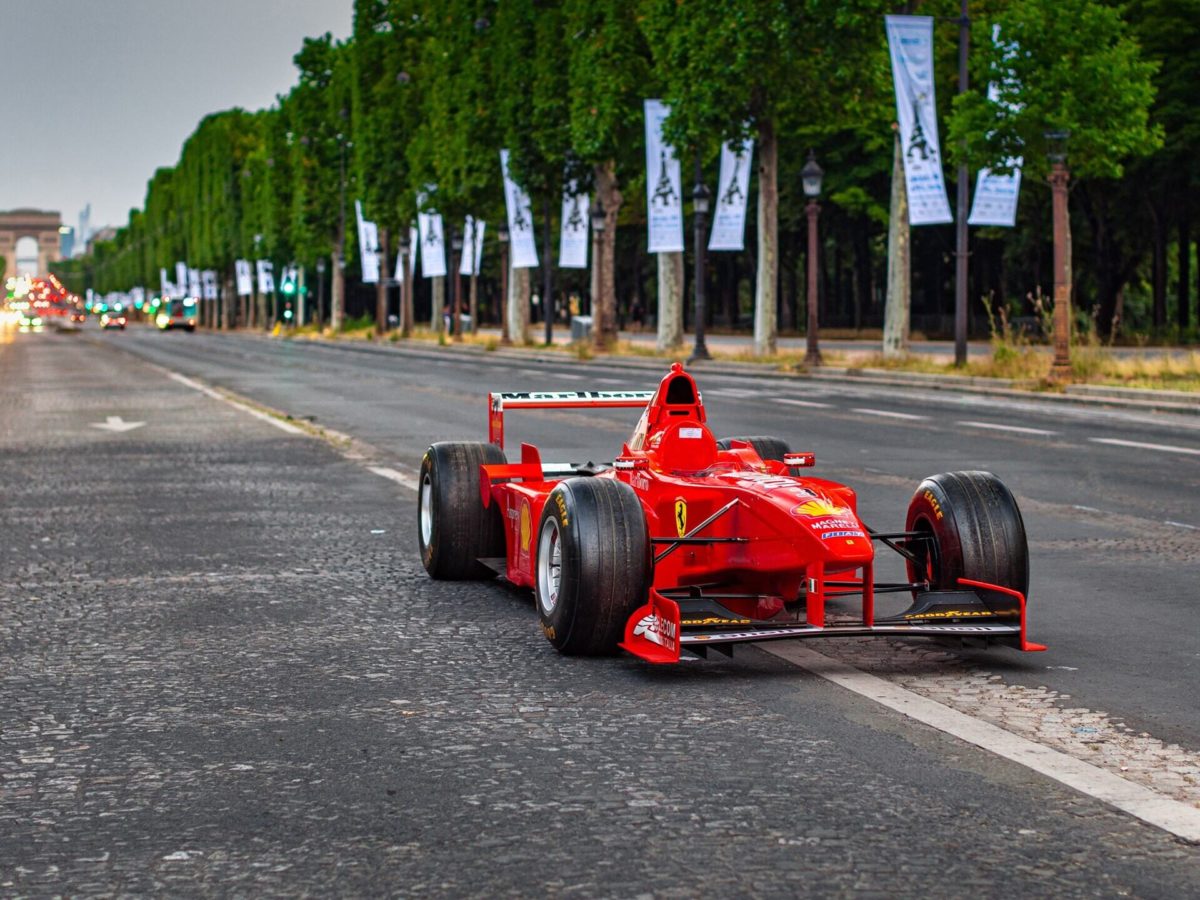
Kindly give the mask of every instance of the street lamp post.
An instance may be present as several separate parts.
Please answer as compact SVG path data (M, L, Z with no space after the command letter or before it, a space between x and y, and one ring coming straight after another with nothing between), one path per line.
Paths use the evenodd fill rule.
M508 291L509 237L509 232L506 225L501 225L498 230L498 238L501 249L501 301L500 305L501 321L501 345L508 345L512 343L510 334L508 316Z
M323 330L324 324L324 278L326 270L326 262L323 256L317 258L316 265L316 270L318 279L316 313L316 319L319 330Z
M592 293L591 302L592 334L593 344L596 349L603 351L606 332L604 294L603 267L601 263L603 236L606 226L606 212L597 193L590 212L592 235Z
M813 368L822 364L818 341L818 240L817 228L820 207L817 200L821 193L823 170L816 162L814 153L810 150L808 160L801 172L803 190L808 200L806 207L808 235L807 284L807 324L805 364Z
M335 268L333 274L334 283L331 300L331 325L335 331L341 327L344 314L345 292L345 231L346 209L346 149L354 145L341 133L336 136L339 146L339 212L335 258Z
M451 264L454 270L454 300L452 308L453 317L452 330L453 341L462 342L462 290L461 267L461 256L464 244L461 233L456 228L452 233L451 243L452 251Z
M401 310L401 336L405 338L410 337L414 322L414 308L412 292L413 287L412 278L412 267L409 261L409 254L411 249L410 240L406 229L401 229L399 263L402 270L396 274L400 277L402 287Z
M706 222L710 201L710 193L702 180L702 168L699 154L695 160L695 181L693 191L695 272L694 281L694 347L688 363L711 358L705 340L706 299L705 294L705 281L706 265L704 236L706 231Z
M1068 230L1068 197L1069 171L1066 165L1066 143L1070 136L1070 131L1046 131L1044 135L1048 143L1048 159L1051 164L1049 179L1052 195L1054 287L1053 327L1054 331L1054 354L1050 377L1057 379L1069 378L1071 371L1070 348L1071 293Z

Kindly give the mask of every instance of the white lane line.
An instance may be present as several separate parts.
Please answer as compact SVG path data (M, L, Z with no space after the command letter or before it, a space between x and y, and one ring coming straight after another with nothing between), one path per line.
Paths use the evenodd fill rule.
M1109 438L1089 438L1090 441L1101 444L1174 453L1200 456L1200 449L1140 442Z
M1084 505L1074 504L1073 508L1080 511L1090 512L1094 513L1098 513L1101 511L1099 509L1094 507Z
M369 471L377 475L395 482L410 490L419 491L419 483L415 478L399 471L393 468L385 467L368 467Z
M806 408L822 409L831 408L832 404L820 402L800 400L787 398L775 398L774 402L789 405Z
M888 410L882 410L867 408L855 408L851 411L862 414L871 415L902 420L924 420L929 418L927 416L897 412Z
M895 711L1028 768L1188 841L1200 842L1200 809L1165 796L1084 761L1016 735L988 722L970 716L805 647L794 644L775 646L758 645L763 650Z
M289 434L296 435L306 435L305 431L287 422L228 397L184 375L173 372L168 372L169 377L176 382L229 405L239 410L263 421Z
M976 421L959 421L958 424L969 427L1040 436L1054 436L1057 432L1048 430L1017 426L1006 425Z
M1192 530L1200 530L1200 527L1186 523L1171 520L1167 520L1163 523L1172 526Z

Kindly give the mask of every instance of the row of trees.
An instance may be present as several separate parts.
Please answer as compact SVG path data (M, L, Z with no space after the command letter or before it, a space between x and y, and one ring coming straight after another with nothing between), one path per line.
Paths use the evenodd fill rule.
M514 176L531 194L542 235L543 294L590 288L605 334L639 308L679 322L689 267L681 254L646 259L642 99L659 96L673 108L666 132L690 173L694 159L711 187L722 140L754 137L756 168L746 253L721 253L710 268L710 309L718 325L754 324L757 350L772 352L778 328L802 322L803 208L799 171L812 148L826 170L820 307L823 323L859 328L882 321L891 192L895 109L882 16L905 11L937 17L935 62L944 148L972 171L1023 155L1025 182L1017 228L973 231L970 291L979 331L984 296L1026 315L1025 297L1052 280L1046 131L1070 131L1076 298L1103 329L1191 328L1192 222L1200 183L1198 116L1190 94L1198 73L1200 0L1136 0L1121 7L1103 0L975 0L971 4L970 89L956 95L959 1L803 0L356 0L350 39L308 38L295 58L299 81L270 110L232 110L207 116L184 145L178 165L155 172L144 203L112 241L97 243L80 276L101 292L157 283L158 271L179 261L230 273L235 258L271 258L312 268L319 258L330 258L331 296L345 299L350 313L371 307L370 293L354 290L354 229L345 226L345 205L357 198L391 241L406 233L421 201L442 213L449 228L469 214L497 224L505 217L498 150L510 149ZM915 327L944 332L952 305L952 225L912 229L912 307ZM564 179L589 187L605 213L589 284L550 269ZM485 256L484 296L498 295L497 253ZM515 309L528 312L529 277L512 279ZM1006 56L991 43L996 24L1020 52ZM989 101L986 86L1003 80L1014 103ZM345 292L336 253L344 245L351 291Z

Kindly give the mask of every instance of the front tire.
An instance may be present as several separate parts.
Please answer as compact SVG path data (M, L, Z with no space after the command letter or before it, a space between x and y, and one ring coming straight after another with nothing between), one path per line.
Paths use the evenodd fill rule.
M564 655L600 655L615 652L629 617L646 600L652 573L651 548L643 509L634 491L627 484L604 478L572 478L558 484L547 498L538 528L535 597L542 629L548 640Z
M482 580L494 576L493 571L477 561L482 558L506 557L502 518L498 505L494 503L485 509L481 502L479 465L505 464L506 460L502 450L493 444L466 442L440 442L432 445L423 458L420 471L418 512L418 538L422 561L429 575L438 580Z
M987 472L970 471L938 474L925 479L919 486L910 502L905 529L929 534L933 540L913 543L919 561L908 563L910 581L928 580L933 590L959 589L958 578L965 578L989 583L1016 590L1027 597L1029 585L1029 559L1026 533L1018 506L1011 492L996 476Z

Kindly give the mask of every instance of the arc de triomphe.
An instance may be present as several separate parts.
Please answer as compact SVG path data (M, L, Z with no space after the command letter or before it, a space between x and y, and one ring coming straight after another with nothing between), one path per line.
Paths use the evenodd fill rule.
M0 212L0 255L4 260L4 281L18 273L18 242L27 237L35 240L37 244L37 274L46 275L50 263L60 260L60 236L61 216L59 212L30 209L18 209L7 212Z

